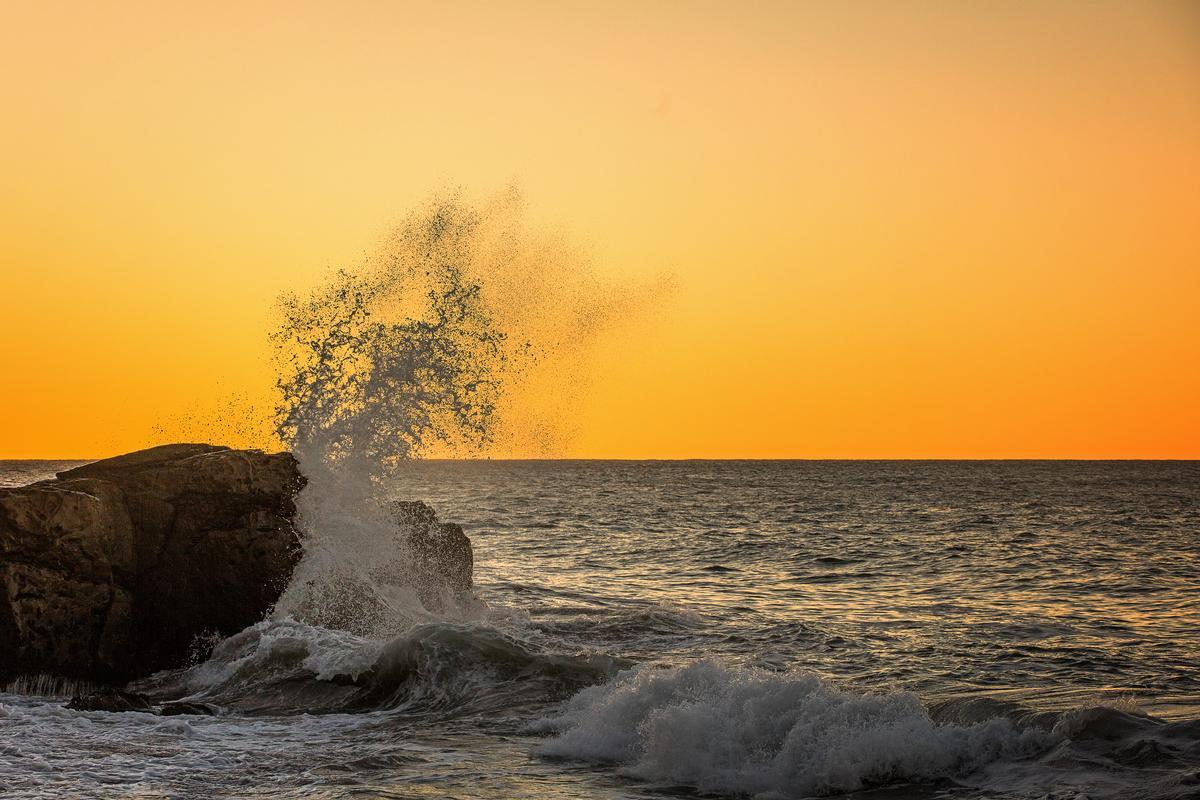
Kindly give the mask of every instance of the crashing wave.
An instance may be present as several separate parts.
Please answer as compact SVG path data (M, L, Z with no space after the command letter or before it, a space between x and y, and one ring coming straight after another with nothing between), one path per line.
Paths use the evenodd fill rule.
M297 498L297 525L303 535L304 555L275 615L387 638L416 622L436 617L460 621L478 618L482 605L453 591L454 597L414 584L411 569L391 573L384 566L411 562L390 510L404 464L428 454L471 454L501 438L525 451L555 440L553 429L571 416L562 405L582 381L582 349L612 322L629 317L631 308L670 289L669 279L647 291L613 288L595 280L574 251L523 227L521 200L514 192L477 206L455 197L436 198L415 210L388 238L382 248L353 269L338 270L309 292L284 295L273 337L279 398L275 416L276 436L295 453L308 484ZM440 576L423 575L418 585Z
M708 659L670 670L643 665L621 673L604 684L584 689L562 706L559 714L536 722L533 731L552 735L539 749L543 756L613 765L627 776L656 783L692 787L706 793L767 798L802 798L916 783L1025 797L1068 796L1171 798L1194 797L1200 782L1200 721L1170 723L1147 715L1128 704L1087 706L1061 712L1038 711L1001 699L976 696L926 706L910 693L866 694L836 688L813 675L737 668Z
M866 695L835 689L812 675L779 674L732 668L710 660L675 669L635 668L600 686L585 689L564 705L561 715L540 721L537 729L556 734L540 748L548 756L619 765L625 774L646 780L692 786L704 792L790 798L849 791L907 781L928 780L969 772L998 759L1015 759L1039 753L1054 741L1052 735L1037 729L1020 730L1005 718L965 726L936 723L912 694Z
M436 441L486 442L507 358L506 333L498 327L469 271L478 248L479 216L469 208L447 202L414 216L398 231L388 252L356 273L340 270L307 296L287 295L281 301L282 323L274 335L279 371L277 433L296 455L308 483L297 499L297 522L304 538L304 556L277 608L277 617L296 616L314 623L342 628L352 618L354 629L379 636L390 635L423 616L428 609L404 570L393 576L380 567L408 560L403 539L398 542L384 482L399 465Z
M292 714L392 710L411 716L430 714L440 717L507 711L560 700L617 672L621 662L602 656L570 656L548 653L484 625L435 623L418 624L390 640L370 638L290 620L273 620L260 623L220 642L206 661L187 670L159 674L133 686L159 699L185 698L244 713Z

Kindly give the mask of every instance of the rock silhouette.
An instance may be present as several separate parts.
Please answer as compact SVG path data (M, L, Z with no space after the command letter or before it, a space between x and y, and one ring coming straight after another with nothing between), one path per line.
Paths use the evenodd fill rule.
M306 485L293 456L199 444L175 444L135 452L61 472L57 478L22 487L0 489L0 683L21 676L41 675L112 685L185 664L199 643L218 641L263 619L288 583L301 554L301 536L294 526L296 494ZM426 504L410 501L393 504L396 557L378 565L382 577L413 587L427 609L439 612L450 597L471 592L473 548L460 526L440 522ZM354 614L363 614L362 604L342 598Z
M59 472L57 479L0 491L0 680L20 674L45 673L106 683L119 682L184 662L194 638L207 634L229 635L261 619L287 583L299 554L299 540L293 525L295 493L304 485L293 456L197 444L165 445Z

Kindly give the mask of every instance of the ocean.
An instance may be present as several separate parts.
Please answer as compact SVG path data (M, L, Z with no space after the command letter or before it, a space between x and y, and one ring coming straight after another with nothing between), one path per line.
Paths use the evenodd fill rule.
M479 609L470 617L426 618L384 637L357 636L277 615L218 644L205 661L143 681L139 688L173 687L222 709L214 718L66 711L63 698L9 689L0 696L0 789L6 798L676 798L701 796L907 798L1200 798L1200 462L857 461L412 461L394 478L392 496L428 501L443 519L460 523L473 542ZM77 462L0 462L0 485L43 479Z

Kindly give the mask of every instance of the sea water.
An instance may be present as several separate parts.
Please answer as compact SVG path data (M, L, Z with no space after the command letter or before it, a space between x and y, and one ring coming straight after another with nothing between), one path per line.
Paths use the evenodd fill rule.
M420 614L379 635L355 635L288 616L285 609L218 644L203 662L141 682L139 689L216 704L215 718L68 711L61 698L25 684L0 695L0 789L5 797L483 798L747 796L789 798L842 794L876 798L1179 798L1200 796L1200 464L1176 462L411 461L388 477L388 496L429 501L442 519L461 523L474 544L478 606L440 617ZM69 463L0 461L0 480L10 485L46 478Z

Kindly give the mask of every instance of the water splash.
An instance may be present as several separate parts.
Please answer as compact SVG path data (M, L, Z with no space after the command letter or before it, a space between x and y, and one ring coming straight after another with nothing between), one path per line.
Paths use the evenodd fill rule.
M298 499L298 524L306 540L303 559L279 604L278 613L296 615L314 623L385 636L427 613L412 587L380 571L381 566L412 555L387 506L383 483L399 465L437 440L471 447L486 443L508 357L506 334L494 321L478 284L468 277L481 219L472 208L456 202L437 202L411 216L397 231L384 251L356 271L338 270L308 295L289 294L280 299L281 324L272 337L279 367L277 385L281 400L276 413L277 434L294 451L309 482Z
M311 292L285 295L279 302L280 324L272 336L280 401L275 416L277 436L294 452L309 483L299 497L297 522L304 536L304 557L277 608L277 614L373 636L389 636L432 615L405 577L421 566L413 561L407 534L388 504L404 464L417 456L479 453L501 441L508 448L552 447L566 429L564 402L582 387L583 353L602 331L630 314L639 291L614 287L598 280L576 248L524 225L521 196L510 190L488 202L474 205L457 195L435 197L408 216L360 266L335 270ZM482 605L461 593L435 610L440 617L472 618ZM389 574L384 565L400 565Z
M470 254L473 217L459 208L439 206L428 217L410 221L402 231L403 248L390 252L383 264L371 264L362 275L340 270L307 298L289 294L280 301L284 322L274 336L282 364L277 384L283 399L277 411L277 434L292 447L306 467L336 468L340 473L378 480L435 440L480 444L486 441L507 356L504 332L494 323L478 286L464 275L462 263Z

